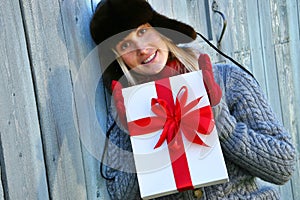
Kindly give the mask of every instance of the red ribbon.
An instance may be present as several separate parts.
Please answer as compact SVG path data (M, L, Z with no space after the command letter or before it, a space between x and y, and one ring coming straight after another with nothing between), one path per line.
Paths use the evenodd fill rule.
M193 189L193 187L190 175L188 164L182 139L182 133L190 142L201 145L207 146L198 135L197 132L206 135L210 134L214 126L213 114L210 106L206 106L192 110L198 104L202 97L196 99L187 104L188 90L186 86L181 87L176 97L176 102L174 103L172 92L169 79L162 79L155 82L158 99L154 98L151 101L151 110L156 116L142 118L134 121L128 122L128 128L131 136L137 136L151 133L162 129L163 130L157 143L154 148L160 147L164 141L167 141L170 156L172 163L172 167L177 189L181 191L188 189Z

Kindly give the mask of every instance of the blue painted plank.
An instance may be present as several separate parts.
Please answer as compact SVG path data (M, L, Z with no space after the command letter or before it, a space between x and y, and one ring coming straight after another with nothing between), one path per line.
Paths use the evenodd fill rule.
M49 199L46 171L38 115L34 90L34 84L32 79L30 62L27 47L19 1L9 1L5 2L1 2L0 11L0 26L2 27L0 37L0 58L1 62L0 69L0 136L1 151L0 155L1 167L1 187L3 187L0 199Z

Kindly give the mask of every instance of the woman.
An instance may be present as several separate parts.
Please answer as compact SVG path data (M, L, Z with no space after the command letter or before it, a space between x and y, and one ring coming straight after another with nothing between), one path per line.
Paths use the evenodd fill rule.
M108 0L101 1L91 21L91 34L96 44L103 44L108 39L120 33L116 42L109 41L104 45L100 45L100 53L105 51L105 56L101 55L101 59L106 59L111 56L116 56L116 61L112 62L104 71L103 79L108 90L112 92L112 87L119 92L121 82L124 87L192 71L202 69L204 82L214 111L216 124L229 176L229 182L199 189L186 191L163 197L160 199L280 199L279 195L274 188L267 186L260 186L257 182L257 177L271 183L281 185L285 183L291 178L296 159L294 146L288 133L275 116L255 79L246 71L234 65L222 64L212 66L208 56L190 48L180 48L176 44L192 42L196 37L196 33L192 27L183 23L166 17L154 11L150 5L144 0ZM140 199L137 179L134 170L132 154L128 153L132 151L127 129L124 107L120 93L116 91L108 117L109 137L110 143L107 150L109 168L105 171L108 177L107 184L108 191L112 199ZM119 119L123 123L118 123Z

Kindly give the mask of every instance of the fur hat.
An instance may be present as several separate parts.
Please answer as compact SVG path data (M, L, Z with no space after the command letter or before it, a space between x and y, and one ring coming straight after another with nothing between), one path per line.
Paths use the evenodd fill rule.
M128 30L136 28L141 25L147 23L154 27L160 27L159 32L164 35L171 39L175 43L187 43L193 41L197 36L195 30L190 26L186 24L173 19L171 19L158 13L153 9L149 3L144 0L101 0L97 7L90 24L90 30L92 37L96 44L99 44L110 37L114 35L122 32ZM179 37L178 34L169 34L168 30L172 30L176 32L183 34L189 37Z
M119 80L126 88L127 82L122 70L115 58L115 56L110 49L119 41L125 37L131 30L136 28L143 24L148 23L153 27L155 27L157 31L171 39L175 44L183 43L187 43L195 40L197 36L195 30L190 26L176 20L168 18L154 11L148 2L144 0L101 0L96 9L90 23L90 29L91 35L94 41L102 50L99 54L102 68L103 68L102 79L105 86L111 93L111 84L113 80Z

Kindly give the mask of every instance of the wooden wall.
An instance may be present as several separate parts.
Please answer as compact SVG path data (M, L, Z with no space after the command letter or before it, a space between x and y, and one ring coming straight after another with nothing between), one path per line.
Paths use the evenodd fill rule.
M100 73L97 52L89 34L89 21L98 0L30 0L8 1L0 0L0 57L1 61L0 72L0 156L1 173L0 199L108 199L104 182L99 173L99 162L103 148L103 136L105 131L106 99L102 85L98 85ZM299 159L300 145L299 130L300 120L299 63L300 29L299 0L255 0L251 1L241 0L229 0L227 1L217 1L219 10L225 14L227 21L227 28L220 48L244 65L254 73L264 90L273 108L290 132L297 147L298 159L296 171L293 178L286 185L278 187L284 200L296 200L300 198L300 193L297 187L300 183L300 164ZM194 25L207 35L211 32L214 44L218 37L222 22L219 15L214 13L209 9L209 20L199 26L198 13L203 19L202 5L196 0L149 0L154 7L165 8L165 14L182 20ZM199 45L212 56L214 62L229 62L199 40ZM214 0L207 0L207 4L210 8ZM95 110L99 111L97 116Z
M297 147L298 158L296 171L291 181L284 186L278 187L284 199L298 199L300 195L297 185L299 184L299 173L300 165L299 161L300 143L299 133L300 117L299 108L300 103L299 94L299 89L300 85L299 78L299 56L296 55L299 50L299 10L300 6L299 1L289 0L285 1L281 0L265 1L228 1L228 3L221 5L228 17L228 28L227 33L224 39L231 42L224 42L223 49L250 69L254 74L263 88L273 108L292 136Z

